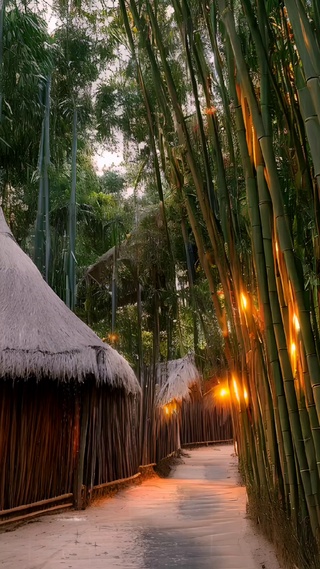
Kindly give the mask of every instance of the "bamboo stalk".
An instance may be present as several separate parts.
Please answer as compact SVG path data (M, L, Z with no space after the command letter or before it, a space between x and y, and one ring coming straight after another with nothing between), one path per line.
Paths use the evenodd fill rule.
M82 409L81 418L80 437L78 459L77 469L75 475L74 482L75 486L74 491L75 509L82 509L82 499L81 494L82 490L82 486L84 475L84 466L86 447L89 416L89 397L87 392L85 391L82 396Z
M76 233L76 229L77 225L76 220L76 189L77 167L77 126L78 120L77 109L75 105L73 113L72 147L72 157L71 188L69 208L69 251L68 274L68 283L69 285L67 299L67 304L70 309L74 310L76 302Z

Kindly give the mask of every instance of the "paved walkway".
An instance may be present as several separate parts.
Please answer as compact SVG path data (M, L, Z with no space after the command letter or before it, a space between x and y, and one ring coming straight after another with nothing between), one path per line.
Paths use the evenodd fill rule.
M104 499L84 512L69 511L59 515L43 517L14 531L0 534L0 569L162 569L166 568L203 569L280 569L271 546L257 534L245 516L246 504L245 489L238 484L237 465L232 446L216 446L187 451L189 455L168 479L151 478L141 485L128 488L110 499Z

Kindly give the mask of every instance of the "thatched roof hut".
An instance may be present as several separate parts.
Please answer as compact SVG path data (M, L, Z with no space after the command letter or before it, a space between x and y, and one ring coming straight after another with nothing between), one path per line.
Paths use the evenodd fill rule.
M161 363L156 366L157 382L160 389L157 396L157 405L163 406L173 401L180 403L184 400L188 400L190 396L190 392L192 388L196 387L200 390L201 375L196 367L193 354L189 354L182 358Z
M34 264L16 243L0 208L0 325L1 329L0 344L0 377L13 378L34 376L38 381L45 377L62 381L74 380L81 382L90 376L98 383L106 383L111 387L122 388L129 393L136 393L140 390L136 377L125 359L110 346L102 342L91 329L87 326L73 313L66 306L47 284Z
M83 486L90 489L113 480L130 476L137 472L138 460L135 450L137 435L135 400L140 388L134 373L123 357L97 337L94 332L72 313L45 282L37 268L16 243L0 209L0 432L0 517L6 517L25 506L33 509L46 503L62 499L73 500L80 507Z
M111 292L112 281L115 276L117 306L125 306L136 303L139 287L141 292L142 301L147 301L149 295L148 288L154 287L156 282L159 288L165 288L167 280L168 254L167 242L162 209L154 205L149 207L142 213L136 225L123 241L115 247L111 248L86 269L85 280L87 288L99 286L105 286ZM114 271L116 266L116 278Z
M118 263L126 266L129 270L131 286L132 289L132 275L135 276L138 265L145 267L151 264L159 261L158 256L161 249L166 248L165 226L164 228L163 215L160 206L151 205L142 212L141 211L139 220L128 236L121 244L111 248L105 253L97 259L95 263L88 267L86 273L86 277L91 279L101 285L110 281L112 274L112 268L116 256ZM130 284L124 279L124 287Z
M146 380L143 386L144 400L144 417L148 417L148 423L149 427L144 434L144 441L142 463L158 462L181 448L181 412L184 403L188 402L194 391L200 394L200 374L195 365L194 357L191 353L182 358L157 364L155 370L155 379L149 369L149 377L143 378ZM145 418L143 424L147 424Z

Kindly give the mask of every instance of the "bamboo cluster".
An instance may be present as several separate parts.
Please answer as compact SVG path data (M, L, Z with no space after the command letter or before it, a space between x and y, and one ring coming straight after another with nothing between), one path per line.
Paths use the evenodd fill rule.
M233 415L233 423L242 472L251 498L268 505L271 523L280 508L298 543L305 544L307 534L319 539L320 507L320 451L319 232L320 48L319 41L320 24L318 3L293 0L266 3L261 0L173 1L170 14L161 2L120 0L121 13L137 71L137 81L147 105L147 113L162 161L161 168L193 232L202 269L209 283L212 301L223 337ZM182 98L180 81L190 84L187 101ZM174 54L181 63L180 74L167 53ZM151 77L156 89L150 87L147 76Z

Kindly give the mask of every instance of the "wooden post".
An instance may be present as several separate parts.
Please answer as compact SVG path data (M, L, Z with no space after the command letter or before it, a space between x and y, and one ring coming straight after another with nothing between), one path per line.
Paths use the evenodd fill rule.
M82 397L80 400L82 399L82 403L80 425L80 438L78 454L78 459L75 471L74 486L74 499L75 509L79 510L84 508L85 504L83 504L81 493L82 493L82 489L84 474L84 463L86 447L87 434L89 415L89 393L87 385L82 393Z

